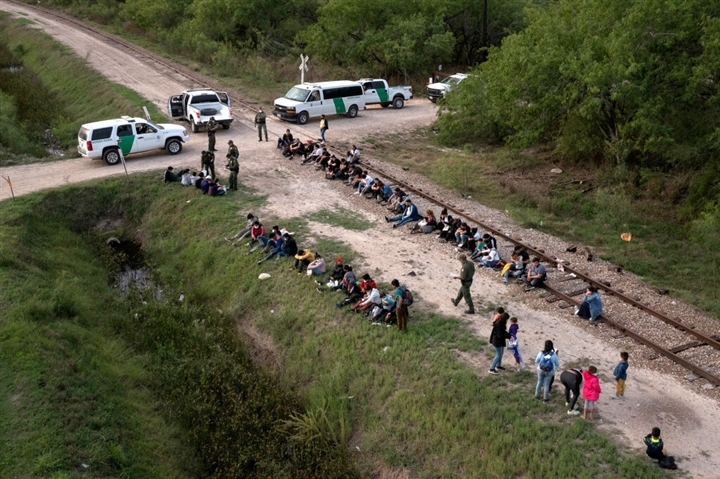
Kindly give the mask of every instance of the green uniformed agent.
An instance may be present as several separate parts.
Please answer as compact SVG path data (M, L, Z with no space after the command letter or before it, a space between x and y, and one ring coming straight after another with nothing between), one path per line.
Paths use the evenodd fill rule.
M212 116L207 123L208 142L208 148L209 152L217 151L215 148L215 132L222 127L217 123Z
M264 130L265 139L266 143L268 141L268 137L266 125L266 117L262 107L260 107L255 117L255 124L257 128L259 139L259 141L262 141L262 133Z
M239 169L239 164L237 158L228 153L226 156L228 162L226 166L230 170L229 185L230 190L237 190L237 181Z
M233 141L229 139L228 144L228 155L231 156L237 160L239 157L239 152L237 146L235 146Z
M461 286L457 296L453 301L453 303L456 307L459 303L463 297L469 309L465 311L465 314L473 314L475 313L470 291L470 287L472 284L475 268L474 263L467 259L466 255L462 254L457 257L462 265L460 275L455 278L461 281Z
M214 163L215 157L212 151L203 150L201 157L201 166L203 170L205 170L214 180L215 176Z

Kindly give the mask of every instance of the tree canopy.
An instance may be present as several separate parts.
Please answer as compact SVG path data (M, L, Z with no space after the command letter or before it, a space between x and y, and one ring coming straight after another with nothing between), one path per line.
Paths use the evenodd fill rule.
M480 139L524 147L541 142L554 142L556 153L569 158L611 162L615 164L662 168L702 166L718 152L720 133L718 126L718 75L720 64L720 3L700 0L559 0L546 6L528 8L527 28L504 39L501 47L492 48L487 62L476 68L472 77L464 82L444 103L439 122L441 140L452 143Z

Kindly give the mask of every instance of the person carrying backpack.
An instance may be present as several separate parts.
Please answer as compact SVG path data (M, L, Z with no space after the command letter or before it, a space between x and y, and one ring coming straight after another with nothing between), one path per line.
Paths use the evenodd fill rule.
M646 453L650 458L658 460L659 467L667 469L677 469L677 465L675 464L674 457L666 455L663 442L660 436L662 431L657 427L653 427L651 434L645 435L644 442L647 447Z
M535 360L537 367L538 380L536 385L535 394L535 398L539 400L539 396L541 387L544 388L544 395L543 399L545 403L549 402L549 394L551 381L554 377L554 373L560 367L559 360L555 351L553 343L551 340L546 340L543 350L539 352Z
M412 304L413 300L412 294L409 289L401 285L397 279L393 279L390 284L396 288L393 294L396 302L396 309L395 311L398 328L399 331L406 331L408 315L408 306Z

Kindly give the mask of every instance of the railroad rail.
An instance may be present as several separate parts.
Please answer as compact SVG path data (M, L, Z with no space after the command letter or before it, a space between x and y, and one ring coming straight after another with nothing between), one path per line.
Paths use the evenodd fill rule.
M707 335L690 328L662 313L628 296L599 280L594 279L578 270L565 265L564 270L575 277L640 310L676 329L699 340L672 348L666 348L648 339L605 315L601 317L604 322L631 338L700 376L716 386L720 386L720 378L681 357L678 353L689 348L706 345L720 351L720 338ZM226 88L217 82L186 67L171 63L160 56L121 38L62 13L14 0L4 0L29 9L34 10L81 28L110 43L133 52L139 59L155 70L165 75L170 71L187 80L191 85L204 87L215 90L227 90L234 104L242 105L252 113L257 105L244 100L238 92ZM382 169L362 161L363 167L386 178L414 195L446 209L456 217L462 218L508 242L522 246L546 262L556 264L558 259L547 255L542 250L523 243L516 238L512 238L496 228L468 215L464 211L441 200L404 181L394 177ZM545 289L554 296L570 304L579 305L572 297L582 292L577 290L567 294L549 285L545 285ZM251 117L233 111L233 117L246 123L251 129L252 122ZM294 128L311 137L315 136L299 125ZM340 143L335 148L347 149L348 145Z

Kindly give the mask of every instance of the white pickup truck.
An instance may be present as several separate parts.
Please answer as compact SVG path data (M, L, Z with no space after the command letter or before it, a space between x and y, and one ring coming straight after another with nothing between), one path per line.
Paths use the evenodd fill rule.
M468 74L456 73L445 78L442 82L429 84L427 87L427 97L433 102L437 102L438 99L443 98L452 88L454 86L458 84L468 77Z
M412 86L402 86L390 87L385 79L372 79L366 78L357 81L363 86L366 104L379 104L385 108L391 105L396 109L400 109L404 106L404 102L413 98Z
M176 95L171 96L168 100L168 114L172 119L189 121L192 126L192 132L197 133L200 129L200 127L206 125L210 118L214 117L215 121L221 125L223 129L228 129L233 120L230 99L227 93L223 92L217 92L205 89L190 89Z

